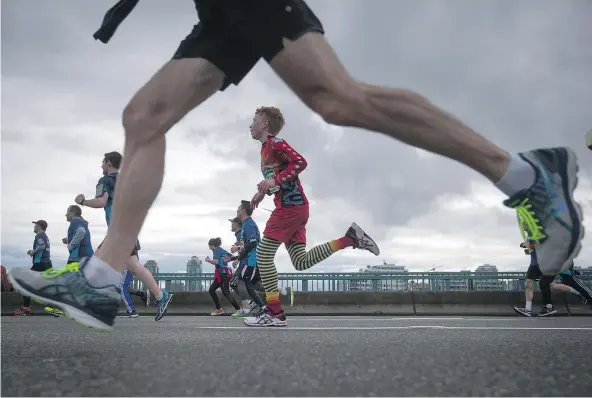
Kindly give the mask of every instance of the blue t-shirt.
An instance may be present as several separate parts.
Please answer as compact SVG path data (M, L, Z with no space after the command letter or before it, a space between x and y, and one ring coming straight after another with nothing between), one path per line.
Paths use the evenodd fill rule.
M530 264L531 266L535 266L538 265L538 261L535 249L530 249L530 247L528 248L532 251L530 251ZM535 243L535 241L532 241L530 240L528 241L529 245Z
M242 237L243 243L246 247L250 247L250 249L247 253L247 256L242 260L241 264L253 267L257 265L256 257L256 253L258 245L260 241L260 233L257 225L252 218L248 218L243 222L242 229Z
M226 274L226 268L225 268L227 264L222 259L222 257L226 256L230 257L230 255L227 251L220 247L218 247L213 250L213 259L218 260L218 264L215 266L221 274Z
M104 208L107 225L110 223L111 213L114 196L115 186L117 176L117 172L101 177L97 184L96 189L96 198L103 197L104 193L108 193L108 197L107 202Z
M43 263L43 264L51 262L50 257L50 245L48 237L43 231L36 234L33 245L33 250L36 250L38 246L43 245L46 247L44 249L34 254L33 259L33 264L38 264Z

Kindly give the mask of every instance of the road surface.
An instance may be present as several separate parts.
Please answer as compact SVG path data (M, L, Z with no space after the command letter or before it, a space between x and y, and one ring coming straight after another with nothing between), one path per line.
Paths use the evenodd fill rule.
M2 317L2 396L351 396L588 396L592 390L592 318L471 318L453 317L443 318L337 317L331 318L289 317L290 326L282 329L256 329L243 327L242 321L229 318L166 317L156 324L151 317L118 320L115 331L110 334L92 332L64 318L34 317Z

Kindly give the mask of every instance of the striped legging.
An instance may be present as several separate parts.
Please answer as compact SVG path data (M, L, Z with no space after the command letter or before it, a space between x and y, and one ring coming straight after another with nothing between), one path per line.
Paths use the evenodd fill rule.
M264 235L257 248L257 263L260 273L263 286L266 292L279 292L278 284L277 271L274 262L275 255L282 242L265 236ZM307 253L305 244L294 244L286 247L294 267L297 271L303 271L308 269L331 256L333 252L329 243L325 243L312 248Z

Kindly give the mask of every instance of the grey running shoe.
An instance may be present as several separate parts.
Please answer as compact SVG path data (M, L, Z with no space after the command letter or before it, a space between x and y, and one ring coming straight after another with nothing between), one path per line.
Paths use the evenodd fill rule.
M530 164L535 169L536 177L534 185L528 189L519 192L503 202L507 206L517 210L519 220L527 226L529 238L535 242L539 266L544 275L555 275L570 266L581 249L581 241L584 237L583 214L580 205L574 201L573 194L578 182L577 174L578 170L576 154L570 148L552 148L535 150L529 152L521 153L520 157Z
M42 272L37 272L21 268L13 268L8 275L10 281L16 290L38 302L52 307L56 307L62 310L66 316L90 328L101 331L111 331L116 317L121 299L119 286L110 285L104 286L91 286L84 276L84 268L88 259L84 258L80 263L71 263L61 270L52 269Z
M352 238L356 242L353 248L369 251L377 256L380 254L380 250L377 245L375 241L360 228L356 223L352 223L345 236Z
M525 308L518 307L514 307L514 311L519 314L527 317L531 317L532 315L531 311L530 311Z

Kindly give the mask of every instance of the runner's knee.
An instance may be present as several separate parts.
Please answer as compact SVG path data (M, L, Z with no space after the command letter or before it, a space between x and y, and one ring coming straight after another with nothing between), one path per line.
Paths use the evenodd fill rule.
M321 87L317 87L302 95L304 102L326 122L333 125L344 126L350 126L355 125L355 113L360 109L360 105L364 100L366 92L363 88L362 84L349 77L344 79L338 84L330 84Z
M126 137L132 144L140 145L145 144L165 134L166 132L165 126L169 125L168 121L172 114L169 108L164 102L157 99L152 99L148 101L134 98L125 108L123 114L122 121Z

